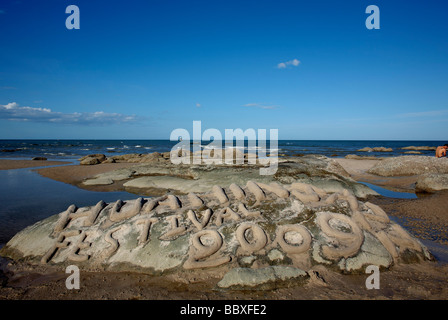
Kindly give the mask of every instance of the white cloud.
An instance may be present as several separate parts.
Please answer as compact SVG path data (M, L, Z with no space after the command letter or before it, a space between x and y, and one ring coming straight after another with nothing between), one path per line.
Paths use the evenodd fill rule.
M12 102L5 105L0 105L0 119L15 121L49 122L52 123L89 125L94 124L98 125L111 124L135 122L137 119L135 115L127 115L116 113L106 113L102 111L90 113L85 112L81 113L77 112L73 113L69 113L55 112L47 108L37 108L25 106L23 107L19 106L16 102Z
M283 63L279 63L277 66L279 69L286 68L286 64L282 62Z
M292 66L296 67L299 66L300 62L298 59L294 59L289 61L279 63L277 66L277 68L282 69L286 68L288 66Z
M243 107L254 107L262 109L275 109L279 107L280 106L274 105L268 105L257 103L251 103L243 105Z
M202 104L196 103L196 107L198 107L198 108L202 106L200 105Z

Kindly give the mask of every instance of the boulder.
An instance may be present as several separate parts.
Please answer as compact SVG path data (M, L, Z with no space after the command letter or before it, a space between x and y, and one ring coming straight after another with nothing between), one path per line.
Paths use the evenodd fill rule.
M99 202L95 205L79 208L73 204L64 211L26 228L14 236L0 251L1 256L26 263L25 267L36 266L43 271L47 266L60 268L75 264L80 270L89 271L134 272L157 275L178 273L181 277L185 272L202 274L211 269L219 275L224 275L218 286L222 288L270 288L300 282L308 278L310 270L318 266L338 270L344 274L364 273L367 265L374 264L386 269L401 263L415 263L434 259L426 247L396 223L392 221L381 208L371 203L357 200L349 190L336 193L328 193L311 185L296 182L289 185L274 183L267 184L250 181L243 185L233 185L229 187L215 186L206 192L178 196L168 193L156 198L141 198L111 203Z
M86 157L81 160L80 161L80 165L95 165L101 163L99 159L95 157Z
M430 173L432 174L426 174L419 176L416 183L415 190L417 192L422 192L431 193L443 190L448 190L448 174L436 174Z
M94 179L89 179L83 182L84 185L109 185L114 183L115 182L111 179L107 178L92 178Z
M45 161L48 159L45 157L33 157L32 160L39 161Z
M102 162L102 161L106 160L106 156L103 154L89 154L91 155L84 156L78 159L78 161L81 161L85 159L90 157L91 158L96 158L100 161Z
M116 163L115 159L111 158L107 158L106 160L101 163Z
M79 159L81 165L93 165L98 164L103 162L107 159L105 155L103 154L92 154L83 157Z
M346 159L364 160L381 160L384 158L372 156L361 156L353 154L349 154L344 157Z
M300 182L314 185L328 192L339 192L347 188L358 197L364 198L369 195L379 195L368 187L351 179L350 175L336 160L328 158L324 156L310 155L301 157L296 157L288 158L287 161L280 163L277 171L273 176L275 180L281 183L287 183Z
M152 163L165 162L167 159L164 158L162 154L158 152L154 152L143 156L140 158L138 162L143 163Z

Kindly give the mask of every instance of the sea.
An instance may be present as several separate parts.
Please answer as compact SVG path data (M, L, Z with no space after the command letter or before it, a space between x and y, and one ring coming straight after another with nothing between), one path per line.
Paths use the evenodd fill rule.
M104 154L108 156L127 154L133 153L142 154L156 152L168 152L179 142L167 140L0 140L0 158L6 158L29 159L35 157L45 157L52 160L75 160L83 156L91 154ZM448 143L444 141L426 141L354 140L278 140L276 148L279 155L292 156L300 156L312 154L320 154L329 157L337 157L341 158L351 154L363 156L390 157L404 155L410 150L402 149L403 147L418 146L425 146L434 147ZM373 152L357 151L366 147L377 147L392 148L392 152ZM418 150L423 155L434 155L434 150ZM244 151L248 152L252 146L245 140ZM200 141L201 147L206 149L210 141ZM269 152L270 145L267 140L267 147ZM236 140L233 146L237 146Z

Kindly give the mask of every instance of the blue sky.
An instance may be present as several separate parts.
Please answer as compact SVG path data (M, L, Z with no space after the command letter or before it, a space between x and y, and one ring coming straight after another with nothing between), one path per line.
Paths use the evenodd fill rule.
M183 128L192 131L193 120L202 120L202 129L279 129L279 139L327 139L446 140L448 123L448 4L440 1L297 1L169 1L99 1L61 0L31 1L3 0L0 5L0 139L20 138L101 139L169 139L172 129ZM380 30L369 30L365 27L366 7L373 4L380 8ZM65 25L67 5L78 5L80 12L80 30L68 30Z

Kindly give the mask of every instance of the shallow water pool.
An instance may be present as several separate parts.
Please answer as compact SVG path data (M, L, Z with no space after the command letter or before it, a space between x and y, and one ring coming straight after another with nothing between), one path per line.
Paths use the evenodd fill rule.
M389 190L366 182L358 182L367 186L382 196L389 197L389 198L408 199L414 199L418 198L416 194L415 193L399 192Z
M126 200L136 199L140 196L126 192L97 192L85 190L71 185L43 177L33 170L37 168L24 168L26 169L0 170L0 244L3 244L10 240L15 234L26 227L50 216L63 211L73 204L79 207L94 205L101 200L108 202L113 202L119 199Z

